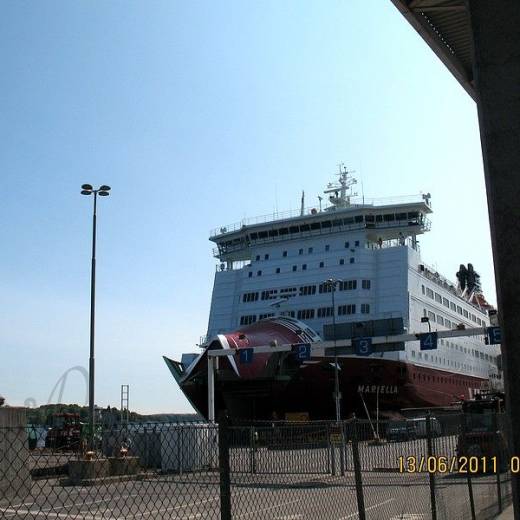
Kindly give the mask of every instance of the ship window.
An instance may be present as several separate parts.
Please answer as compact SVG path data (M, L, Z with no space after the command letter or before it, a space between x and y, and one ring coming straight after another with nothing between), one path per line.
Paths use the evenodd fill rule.
M443 297L443 301L442 302L444 306L449 308L449 301L448 299Z
M347 225L353 224L354 222L354 218L352 217L348 217L344 219L344 223Z
M427 310L425 309L423 309L423 316L426 317L427 317L428 313L427 315Z
M452 324L450 320L446 319L445 318L444 323L447 328L451 328Z
M362 289L366 289L367 290L371 288L371 280L362 280Z
M264 260L268 260L269 258L269 254L265 254L264 256Z
M283 257L287 257L287 251L283 251L282 255Z
M331 221L324 221L321 223L321 227L324 228L330 228L332 224Z
M260 314L259 316L259 320L260 320L272 317L274 316L274 313L268 313L264 314Z
M349 248L350 247L350 243L348 242L349 241L345 242L344 246L346 247L344 248Z
M424 296L425 292L425 286L424 285L420 286L422 287L422 293Z
M337 227L342 225L342 223L343 223L341 219L337 219L333 221L333 227Z
M295 311L282 311L281 314L281 316L289 316L294 318L295 316Z
M419 213L417 212L409 212L408 214L408 218L411 219L417 218L419 217Z
M333 315L333 312L334 308L332 307L323 307L317 309L317 317L320 318L329 317Z
M303 264L302 266L302 270L306 270L307 268L307 264Z
M368 304L361 304L361 313L364 314L369 314L370 312L370 305Z
M432 289L430 288L426 288L426 295L431 298L433 299L434 297L434 293Z
M323 261L319 263L319 267L322 268L324 267L324 262Z
M289 230L291 234L294 234L299 232L299 226L290 226Z
M278 236L278 230L274 229L276 230L270 230L269 232L269 236L271 237Z
M422 359L422 352L418 352L418 355L419 359Z
M374 215L366 215L365 218L365 222L369 223L373 223L374 221Z
M247 293L244 293L243 296L242 300L244 303L257 301L259 296L258 292L251 292Z
M280 268L276 268L276 274L279 274L280 272Z
M308 254L312 254L313 252L313 247L309 247L308 250Z
M434 313L430 311L428 311L428 317L431 322L435 322L436 320L435 313Z
M355 314L356 312L356 305L354 304L349 304L347 305L342 305L338 306L338 315L346 315Z
M459 306L457 306L457 312L458 314L462 314L462 308Z
M319 285L319 293L327 293L332 292L332 286L329 284L324 282Z
M355 247L359 247L360 243L359 239L358 241L357 239L355 242Z
M304 232L305 231L310 231L310 225L308 224L304 224L300 225L300 231Z
M357 280L343 280L339 282L339 289L340 291L349 290L355 290L357 287Z
M383 215L383 220L386 222L394 221L395 219L395 215L393 214L387 214Z
M456 307L455 303L451 302L450 303L450 310L455 311L456 311Z
M364 220L362 215L356 215L354 219L356 223L362 223L363 221Z
M280 228L279 230L279 234L282 235L287 235L289 231L288 228Z
M354 257L351 257L350 260L350 264L353 264L355 261Z
M301 320L309 319L313 319L315 314L315 310L313 309L304 309L302 310L298 310L297 313L297 319L303 319Z
M241 316L240 319L240 325L247 325L256 322L257 318L256 315L248 315L244 316Z
M303 248L301 249L299 249L299 255L303 255Z
M293 264L292 269L293 272L297 271L297 267L298 266L294 265Z
M260 255L256 255L256 261L259 261L260 259Z
M407 220L407 213L400 213L396 214L396 219L399 220Z
M416 353L413 349L411 352L412 357L415 357L416 355ZM415 375L414 373L414 377L415 379Z
M258 271L257 272L257 276L261 276L262 275L262 271L260 270Z
M440 294L436 293L435 294L435 301L439 303L442 303L442 298Z
M251 233L250 236L251 240L256 240L258 237L257 233Z
M481 319L477 317L477 321L478 325L482 325L482 320Z
M325 245L325 251L329 251L330 249L330 245L326 244L328 245Z
M383 220L383 215L379 215L381 214L377 215L376 216L376 222L382 222Z
M249 278L251 278L253 274L252 272L249 272L248 275Z
M465 308L463 311L464 318L465 316L467 319L468 315L468 312Z
M339 265L344 265L345 262L343 258L339 260Z
M442 316L438 315L437 316L437 323L441 324L439 325L444 325L444 320Z
M308 286L301 286L299 289L299 295L301 296L314 295L316 292L316 286L314 285L310 285Z
M320 229L320 224L319 222L315 222L311 224L311 229L314 230Z

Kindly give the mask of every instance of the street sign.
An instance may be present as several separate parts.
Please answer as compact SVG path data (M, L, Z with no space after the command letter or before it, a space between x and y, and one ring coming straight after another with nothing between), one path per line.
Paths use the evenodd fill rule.
M500 327L497 326L487 327L487 332L488 340L489 344L499 344L502 342L501 335L501 331Z
M438 342L437 332L429 332L427 333L419 334L420 346L420 350L430 350L437 349L437 340Z
M248 364L252 363L253 358L254 354L254 349L252 348L241 348L243 349L239 349L239 357L241 364Z
M292 346L292 350L296 357L299 361L304 361L310 359L311 355L311 345L309 344L298 344Z
M353 344L355 354L359 356L368 356L373 353L372 341L372 337L366 337L362 338L352 338L352 346Z

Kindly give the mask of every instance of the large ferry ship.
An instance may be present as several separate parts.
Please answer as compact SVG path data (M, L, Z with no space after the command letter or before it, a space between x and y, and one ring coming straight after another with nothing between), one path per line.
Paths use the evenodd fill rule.
M164 358L175 379L197 412L207 417L207 349L240 349L245 347L305 343L325 340L394 335L439 330L489 326L488 305L480 290L478 276L470 264L460 266L455 284L421 260L418 236L430 231L431 197L427 194L391 200L371 201L360 200L351 192L356 179L341 165L338 180L326 186L327 206L322 208L322 196L317 207L305 208L303 193L300 211L257 218L214 230L209 239L215 243L214 255L219 262L216 268L207 335L200 343L200 353L184 354L180 362ZM484 335L440 339L437 350L421 351L418 341L390 344L385 352L374 353L369 356L341 355L338 359L338 368L342 416L378 408L389 415L409 407L446 406L486 389L501 389L502 383L498 345L487 345ZM334 394L335 360L319 352L301 364L288 352L255 355L252 363L241 363L239 356L220 357L216 375L215 400L216 414L224 410L234 418L261 419L284 418L296 413L314 419L334 418L335 414Z

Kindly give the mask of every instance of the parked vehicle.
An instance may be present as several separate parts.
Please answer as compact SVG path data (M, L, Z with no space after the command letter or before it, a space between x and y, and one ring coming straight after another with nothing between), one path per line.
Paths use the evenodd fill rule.
M417 432L416 427L413 421L407 420L400 421L390 421L387 426L386 437L388 441L404 441L413 440L417 438Z
M409 420L414 423L416 429L417 437L423 438L427 437L427 423L426 425L427 417L417 417ZM432 437L436 437L440 436L442 432L441 425L438 419L434 417L430 417L430 429Z

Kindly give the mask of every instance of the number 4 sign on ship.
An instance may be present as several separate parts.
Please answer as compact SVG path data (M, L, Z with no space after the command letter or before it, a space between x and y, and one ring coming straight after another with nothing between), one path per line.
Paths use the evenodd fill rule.
M419 334L420 346L420 350L430 350L437 349L437 332L429 332L425 333Z

